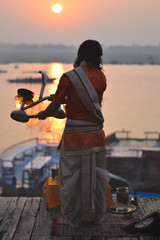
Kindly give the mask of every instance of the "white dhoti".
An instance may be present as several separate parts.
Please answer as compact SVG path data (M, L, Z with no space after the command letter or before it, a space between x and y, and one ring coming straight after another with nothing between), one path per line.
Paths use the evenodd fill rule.
M105 193L109 182L109 176L105 170L106 154L105 150L97 152L93 152L76 156L74 155L69 156L65 156L63 152L63 145L61 149L60 160L60 166L59 171L61 184L60 189L60 196L62 212L63 214L68 220L73 221L75 218L79 218L91 212L95 208L102 213L104 213L106 209L106 197Z

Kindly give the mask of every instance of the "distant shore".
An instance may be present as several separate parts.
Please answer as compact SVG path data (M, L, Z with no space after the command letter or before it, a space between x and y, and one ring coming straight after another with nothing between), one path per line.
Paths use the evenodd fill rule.
M32 63L36 62L41 63L60 62L65 63L73 63L76 57L77 50L75 46L57 45L50 44L46 45L34 45L20 44L16 45L4 43L0 43L0 64L17 63ZM117 46L103 47L103 63L106 64L156 64L160 65L160 46L140 46L134 45L132 46Z

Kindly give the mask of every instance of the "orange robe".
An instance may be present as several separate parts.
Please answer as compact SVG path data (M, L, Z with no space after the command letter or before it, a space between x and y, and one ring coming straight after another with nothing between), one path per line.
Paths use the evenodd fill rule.
M54 96L53 101L57 103L58 104L66 104L66 117L70 119L77 119L90 121L95 122L97 123L94 118L90 115L82 104L75 91L74 88L68 78L64 73L61 78L56 92ZM64 150L67 151L71 151L82 150L95 147L104 146L105 146L105 135L103 129L98 131L89 132L85 133L85 132L69 134L64 133ZM107 85L106 80L106 78L103 72L95 68L92 68L85 65L86 66L82 66L83 69L87 75L90 81L95 89L98 96L100 105L101 105L102 101L102 97Z

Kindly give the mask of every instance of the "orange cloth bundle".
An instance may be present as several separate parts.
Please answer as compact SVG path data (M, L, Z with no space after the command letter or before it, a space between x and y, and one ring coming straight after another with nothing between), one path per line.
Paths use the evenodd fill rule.
M60 183L59 182L55 182L52 177L49 177L44 184L42 190L42 192L47 202L48 208L53 208L59 205L60 203L60 191L59 187Z
M52 177L49 177L44 184L42 190L42 192L47 202L48 208L53 208L59 205L60 205L60 184L59 182L55 182ZM107 200L106 204L107 208L109 208L114 205L114 203L110 189L110 186L109 183L106 192L106 200Z

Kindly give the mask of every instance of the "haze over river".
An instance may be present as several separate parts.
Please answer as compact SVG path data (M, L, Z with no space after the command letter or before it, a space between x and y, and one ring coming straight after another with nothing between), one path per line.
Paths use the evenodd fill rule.
M104 71L107 78L108 86L103 99L103 105L102 109L105 119L104 128L106 135L107 135L115 131L124 129L131 131L131 136L138 137L144 137L144 131L156 131L160 132L160 99L159 95L160 89L160 65L104 65ZM0 138L0 153L4 150L12 145L24 140L35 137L38 137L42 129L41 124L37 124L31 127L26 128L26 124L17 122L10 118L10 113L16 109L15 101L15 97L17 94L17 89L22 88L27 88L39 95L40 92L41 84L29 84L23 83L19 84L13 83L9 83L6 79L12 79L30 77L42 77L37 71L42 70L46 72L50 78L59 78L62 73L72 69L72 64L52 63L46 64L34 63L30 64L26 63L2 64L0 66L1 73L0 74L0 103L1 115ZM54 135L59 131L63 132L64 120L58 120L59 125L63 126L57 130L57 124L55 123L53 128L50 130L50 134ZM45 89L44 96L48 95L55 92L56 88L55 84L47 84Z

